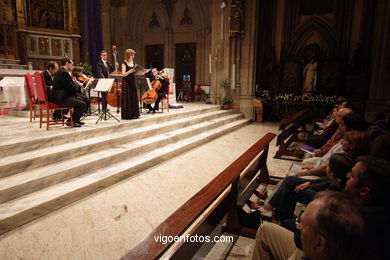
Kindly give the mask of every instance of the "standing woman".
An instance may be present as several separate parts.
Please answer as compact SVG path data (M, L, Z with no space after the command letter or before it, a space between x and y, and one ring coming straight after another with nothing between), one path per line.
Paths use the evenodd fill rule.
M131 49L127 49L125 52L125 59L122 65L122 71L123 75L122 84L122 88L121 111L121 119L134 119L139 118L140 115L138 103L138 95L137 90L135 84L135 77L134 73L136 72L134 59L135 55L135 51Z

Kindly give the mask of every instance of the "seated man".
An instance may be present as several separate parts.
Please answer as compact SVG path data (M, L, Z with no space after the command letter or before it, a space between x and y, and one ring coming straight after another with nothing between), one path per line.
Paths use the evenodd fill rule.
M63 106L73 107L74 109L73 113L74 127L79 127L85 123L80 122L80 119L87 107L87 104L81 100L77 98L78 87L71 77L71 73L73 68L73 61L68 58L63 58L61 62L62 66L55 75L53 83L53 93L54 99L56 104Z
M328 191L318 193L314 199L307 207L304 212L297 220L297 231L294 233L275 224L271 223L263 223L260 227L257 233L252 259L256 260L281 259L301 259L305 256L313 260L352 260L365 259L363 253L365 233L365 224L362 210L356 200L347 194L339 192Z
M58 71L59 67L56 61L49 61L47 65L47 70L43 72L43 74L45 81L47 92L47 94L49 102L55 102L54 98L52 94L53 82L55 73ZM61 110L55 110L54 113L54 120L60 120L61 118ZM68 113L68 109L64 111L65 114Z
M47 65L47 70L43 72L43 74L45 81L47 90L48 100L51 102L53 102L52 93L53 82L55 73L58 71L59 67L56 61L49 61Z

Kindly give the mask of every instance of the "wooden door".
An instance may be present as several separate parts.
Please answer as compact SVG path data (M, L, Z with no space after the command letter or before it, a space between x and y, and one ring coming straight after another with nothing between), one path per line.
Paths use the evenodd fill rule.
M183 90L185 93L187 101L192 100L193 95L193 91L196 79L196 43L181 43L176 45L176 57L175 68L176 90L177 88L176 94L181 92L177 90Z
M161 71L164 67L164 45L146 45L145 47L146 59L145 68L156 68Z

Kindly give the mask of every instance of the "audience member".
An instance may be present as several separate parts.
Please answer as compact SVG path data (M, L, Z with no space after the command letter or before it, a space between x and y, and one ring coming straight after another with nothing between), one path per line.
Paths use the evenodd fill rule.
M312 180L303 179L296 176L289 176L284 179L270 200L268 205L264 206L266 210L270 210L275 209L276 217L279 220L293 218L295 206L297 202L304 204L308 204L317 192L327 189L338 190L340 191L344 189L347 179L347 173L349 173L354 164L352 159L346 154L336 153L330 157L328 166L326 172L326 176Z
M263 260L274 259L301 259L305 256L313 260L353 260L364 259L362 252L364 247L365 225L362 211L357 201L347 194L334 191L319 192L314 199L307 207L297 222L297 231L294 233L284 228L272 223L263 223L258 230L255 243L252 259L255 260L259 259Z
M297 176L301 176L312 175L321 176L325 174L326 167L328 164L330 156L335 153L346 153L354 159L358 156L364 155L368 155L370 150L370 141L366 132L362 131L357 131L354 130L346 132L344 138L331 148L324 156L319 158L319 159L314 166L310 165L303 166L301 172L297 173Z

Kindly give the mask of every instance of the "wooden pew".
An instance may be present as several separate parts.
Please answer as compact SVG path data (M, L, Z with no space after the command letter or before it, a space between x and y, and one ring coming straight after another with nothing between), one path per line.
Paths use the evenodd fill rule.
M305 109L287 118L282 119L279 126L280 133L277 137L276 146L280 146L274 158L280 158L283 156L296 156L296 153L286 150L291 144L293 142L298 141L298 133L307 133L306 124L310 119L310 113L308 109Z
M256 177L266 183L274 181L269 176L266 163L268 154L269 144L276 136L274 133L268 133L258 141L209 183L171 215L150 234L134 248L120 259L155 259L161 257L172 246L165 256L171 259L178 259L189 258L196 253L196 252L203 243L178 243L168 242L164 244L156 241L154 237L163 236L180 236L185 232L191 235L205 236L210 234L212 230L216 227L223 217L228 213L228 220L226 224L226 231L242 234L250 233L253 238L254 231L249 231L239 225L238 221L236 208L239 203L248 199L259 184L257 186L249 185Z

